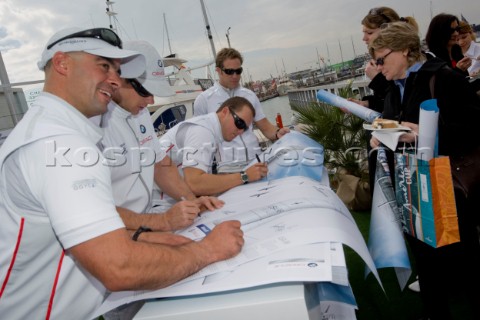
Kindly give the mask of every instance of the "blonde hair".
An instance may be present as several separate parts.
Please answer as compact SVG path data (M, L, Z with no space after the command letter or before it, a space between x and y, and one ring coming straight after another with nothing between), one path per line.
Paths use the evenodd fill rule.
M378 8L373 8L369 10L368 14L362 19L361 23L366 27L371 29L375 29L380 28L383 24L401 21L411 25L418 32L419 29L418 24L413 17L400 17L396 12L396 11L388 7L376 7Z
M401 22L394 22L382 26L381 30L376 39L375 38L369 46L369 51L372 57L375 57L375 51L381 49L388 48L394 51L401 51L408 50L407 57L408 64L410 66L419 61L425 60L421 50L421 45L417 30L412 25Z
M230 59L239 59L241 64L243 64L243 57L239 51L233 48L222 48L216 55L216 67L220 68L220 69L224 68L223 64L225 60Z
M458 30L459 34L470 34L472 41L476 41L476 36L474 32L472 27L468 23L464 21L460 21L459 24Z

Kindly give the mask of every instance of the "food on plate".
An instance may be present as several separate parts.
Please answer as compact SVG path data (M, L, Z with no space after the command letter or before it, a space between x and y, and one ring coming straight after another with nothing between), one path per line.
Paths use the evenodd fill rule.
M372 126L375 129L379 129L398 128L399 126L399 122L394 120L384 119L378 118L373 121Z

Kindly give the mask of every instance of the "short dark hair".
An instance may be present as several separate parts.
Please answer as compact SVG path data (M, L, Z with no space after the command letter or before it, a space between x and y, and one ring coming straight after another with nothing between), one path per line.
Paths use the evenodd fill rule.
M235 49L231 48L223 48L217 53L216 58L216 67L220 68L221 69L224 67L223 64L225 60L230 59L239 59L242 65L243 63L243 58L240 52Z
M251 110L254 119L256 114L256 113L254 108L250 101L245 98L236 96L238 97L232 97L224 101L219 108L218 107L217 113L221 111L223 108L228 107L230 110L239 112L245 106Z

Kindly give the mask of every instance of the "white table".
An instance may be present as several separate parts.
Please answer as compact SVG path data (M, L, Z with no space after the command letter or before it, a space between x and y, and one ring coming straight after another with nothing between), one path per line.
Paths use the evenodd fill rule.
M146 302L134 319L139 320L189 320L193 319L200 320L263 320L267 319L286 320L308 320L309 316L307 304L311 304L312 300L302 284L298 283L289 284L277 284L247 289L186 297L168 298Z

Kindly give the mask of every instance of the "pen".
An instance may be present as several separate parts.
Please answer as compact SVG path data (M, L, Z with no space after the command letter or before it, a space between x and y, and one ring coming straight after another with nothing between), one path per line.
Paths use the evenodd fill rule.
M254 154L256 155L256 160L257 158L258 163L261 163L260 156L259 158L258 154Z

